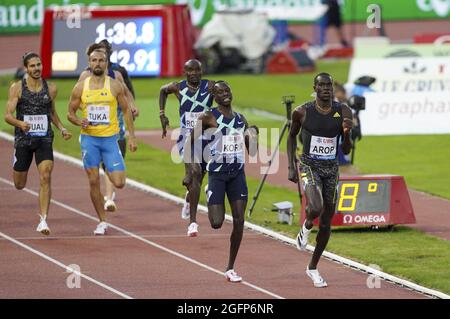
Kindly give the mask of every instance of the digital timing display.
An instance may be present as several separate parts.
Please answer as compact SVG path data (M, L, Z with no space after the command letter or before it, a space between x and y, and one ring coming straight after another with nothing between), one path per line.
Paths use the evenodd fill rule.
M81 20L79 28L73 27L69 28L65 20L55 20L53 30L53 51L52 76L77 76L85 69L88 64L86 49L90 44L106 39L112 44L113 52L111 56L111 62L116 62L125 67L131 76L159 76L161 72L162 28L162 17L144 17L140 18L100 18Z
M391 194L391 182L386 180L355 180L353 181L339 181L338 188L338 196L336 206L336 213L388 213L390 204Z

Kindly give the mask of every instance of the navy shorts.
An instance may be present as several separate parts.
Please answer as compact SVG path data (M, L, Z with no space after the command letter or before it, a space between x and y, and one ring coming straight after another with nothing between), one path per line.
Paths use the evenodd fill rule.
M229 202L233 202L239 200L243 200L247 201L248 197L248 191L245 174L244 170L228 172L209 172L208 177L207 202L208 206L217 205L224 205L225 194L227 195Z
M33 159L33 153L37 167L42 161L47 160L54 161L52 144L45 141L36 139L29 145L18 146L15 148L14 157L13 167L15 171L19 172L23 172L28 171Z

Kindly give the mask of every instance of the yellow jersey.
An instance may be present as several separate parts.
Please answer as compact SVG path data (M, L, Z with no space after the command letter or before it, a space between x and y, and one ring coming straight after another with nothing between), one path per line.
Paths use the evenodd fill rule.
M119 128L117 112L118 105L117 98L112 94L110 84L111 77L105 76L104 88L98 89L90 89L89 86L91 77L86 78L84 81L81 99L81 105L82 117L89 119L89 124L87 128L81 130L81 134L100 137L108 137L119 133Z

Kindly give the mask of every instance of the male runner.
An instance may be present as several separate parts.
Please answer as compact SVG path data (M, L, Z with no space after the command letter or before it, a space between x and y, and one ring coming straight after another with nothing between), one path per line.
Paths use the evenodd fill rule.
M231 207L233 220L233 228L230 238L230 250L228 264L225 275L229 282L239 282L243 279L234 271L234 264L242 239L244 227L244 215L248 198L248 192L244 168L244 143L250 155L255 155L257 151L257 138L258 130L256 126L249 127L247 121L243 115L233 111L232 106L232 93L229 84L223 81L219 81L214 85L213 94L218 107L204 113L199 118L193 134L185 143L185 156L193 160L200 155L192 151L194 142L203 134L209 141L207 147L209 152L207 160L208 181L207 192L208 215L212 228L217 229L221 228L225 217L225 206L224 202L226 193Z
M111 63L110 58L112 51L110 43L106 40L103 40L98 43L91 44L86 51L88 57L94 50L99 49L104 50L108 58L108 65L107 72L110 77L118 80L123 85L126 97L131 109L133 120L140 114L135 104L135 95L127 70L116 63ZM114 201L115 197L115 189L107 174L104 178L105 184L105 194L104 198L105 202L104 207L106 211L114 212L117 208ZM124 159L126 155L126 145L125 126L121 107L118 104L118 109L117 111L119 123L119 135L118 142L121 153ZM79 81L83 81L93 73L89 67L84 70L79 77ZM105 169L104 164L102 169Z
M339 170L337 157L338 139L343 135L342 150L345 155L350 152L352 143L350 138L352 125L352 113L349 107L345 104L333 101L333 79L328 73L319 73L314 79L314 90L316 94L315 100L298 107L294 111L292 115L292 123L288 137L287 146L289 165L289 180L298 183L298 173L295 168L297 142L296 138L300 131L300 141L303 145L303 152L300 159L300 169L302 185L307 199L306 214L306 219L297 236L297 248L305 250L313 225L313 220L319 217L319 229L316 239L317 243L311 260L306 270L307 275L312 279L315 287L326 287L327 283L321 276L317 269L317 265L330 237L331 229L331 221L334 214L339 176Z
M200 61L193 59L187 61L184 66L184 72L187 79L180 82L172 82L161 87L160 92L159 104L160 110L160 119L163 131L162 138L166 136L169 121L165 114L165 107L168 94L175 94L179 101L180 129L180 134L177 143L178 150L181 157L183 157L183 148L186 138L194 127L199 116L205 111L209 110L212 106L213 100L211 93L214 82L206 79L201 80L202 74L202 67ZM190 223L188 227L187 235L191 237L197 236L198 232L198 225L196 221L197 206L199 201L201 185L205 174L206 165L203 161L199 163L185 163L185 170L186 174L182 183L188 190L186 196L186 200L181 213L183 219L190 219Z
M63 137L66 141L72 137L71 133L63 127L55 108L55 101L57 94L57 89L55 85L42 79L42 63L38 54L30 52L23 55L23 63L28 76L11 85L4 119L9 124L15 127L15 149L13 169L13 176L15 187L20 190L26 186L28 171L34 155L40 178L39 200L40 212L40 222L36 230L45 235L50 235L50 230L46 222L51 196L51 175L53 167L53 142L54 134L50 124L53 123L61 132Z
M105 50L94 50L89 57L89 65L93 75L76 84L70 97L68 118L74 125L81 126L80 142L81 146L83 163L89 180L91 199L100 221L94 233L96 235L105 235L108 226L105 220L105 213L103 199L100 189L99 166L102 161L110 180L117 188L124 188L126 178L124 161L117 142L119 130L117 111L117 105L120 104L122 109L129 134L129 149L133 153L137 148L131 111L125 96L124 89L120 82L106 75L108 62ZM79 108L82 113L82 119L78 118L76 113Z

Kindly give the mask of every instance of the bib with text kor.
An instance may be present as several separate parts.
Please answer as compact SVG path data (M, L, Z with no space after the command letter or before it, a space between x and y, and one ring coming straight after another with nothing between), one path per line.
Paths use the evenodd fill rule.
M244 143L243 135L242 134L239 134L235 135L228 135L222 136L222 154L225 155L237 155L235 156L241 155L243 151Z
M110 106L106 105L88 105L87 108L88 120L90 123L90 125L109 125L110 123Z
M45 136L47 135L48 127L48 120L47 115L24 115L24 122L29 123L31 128L30 129L27 133L27 135L32 136Z
M337 142L336 144L337 137L329 138L325 137L313 136L311 137L310 148L309 153L312 158L323 160L331 160L336 158L336 148Z
M197 122L198 118L202 113L203 112L185 112L185 127L191 129L193 129L195 126Z

